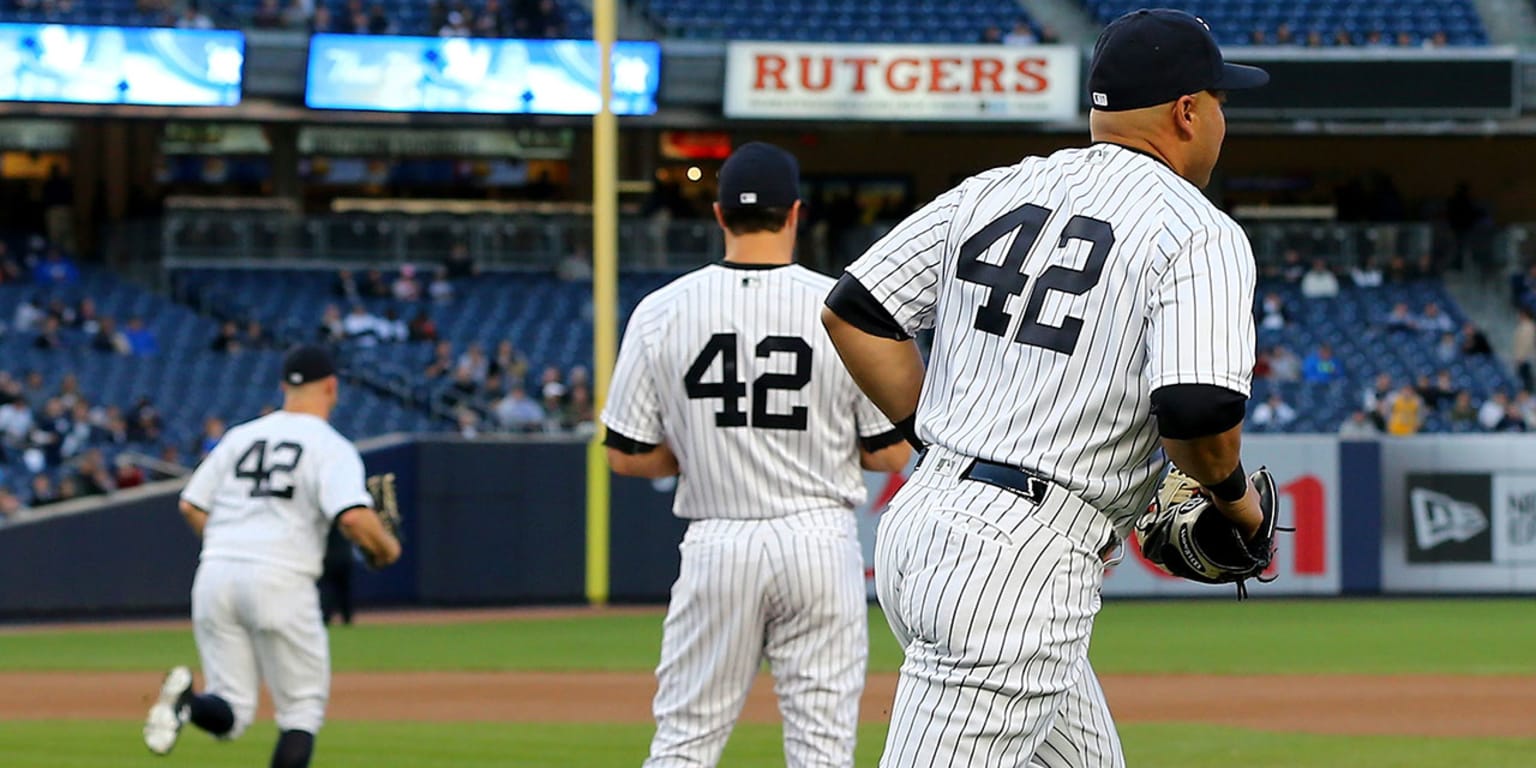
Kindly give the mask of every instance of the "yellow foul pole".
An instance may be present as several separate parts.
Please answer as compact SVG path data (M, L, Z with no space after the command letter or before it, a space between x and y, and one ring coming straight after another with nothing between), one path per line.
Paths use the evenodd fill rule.
M612 49L616 34L615 0L593 0L594 36L600 52L600 108L593 122L593 315L594 329L593 336L595 408L600 415L606 402L617 349L617 121L612 109ZM587 488L587 542L586 595L592 605L607 603L609 593L610 503L610 476L601 439L602 430L598 430L588 447Z

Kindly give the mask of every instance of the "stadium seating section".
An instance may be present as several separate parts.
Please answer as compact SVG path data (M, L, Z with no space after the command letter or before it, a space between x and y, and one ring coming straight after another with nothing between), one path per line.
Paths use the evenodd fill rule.
M1269 38L1284 23L1291 29L1294 43L1301 44L1310 30L1321 33L1323 45L1334 45L1337 32L1344 29L1353 45L1364 45L1370 32L1381 32L1386 45L1391 45L1399 33L1407 32L1415 45L1439 31L1445 32L1449 45L1481 45L1487 43L1487 35L1471 0L1172 0L1158 5L1184 9L1206 20L1224 46L1249 44L1253 30L1263 30ZM1102 24L1125 13L1149 5L1142 0L1086 0L1089 9Z
M0 21L23 22L48 22L134 26L158 26L164 22L165 14L141 12L138 0L90 0L73 3L65 10L15 7L7 0L0 12ZM377 0L384 8L399 34L436 35L438 30L430 29L431 3L427 0ZM233 0L233 2L202 3L204 10L218 26L235 27L242 26L253 17L260 4L260 0ZM566 32L569 37L582 38L591 37L591 14L580 0L564 0L556 4L566 20ZM318 0L317 4L326 4L339 24L346 6L345 0ZM483 0L474 0L468 4L476 10L484 6ZM501 4L505 10L514 4L504 0ZM371 8L376 0L370 0L364 6Z
M814 41L976 43L987 26L1009 31L1018 20L1029 21L1025 9L1014 0L637 0L635 5L668 36L689 39L746 39Z

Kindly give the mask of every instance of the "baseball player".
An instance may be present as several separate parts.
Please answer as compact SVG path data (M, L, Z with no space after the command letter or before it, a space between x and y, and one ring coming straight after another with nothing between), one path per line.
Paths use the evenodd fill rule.
M1147 507L1168 457L1204 487L1179 513L1213 510L1202 522L1242 548L1268 546L1274 514L1239 464L1241 424L1254 360L1254 260L1243 230L1202 196L1224 140L1223 92L1267 83L1263 70L1226 64L1205 23L1181 11L1143 10L1122 17L1105 28L1094 50L1089 78L1093 144L995 169L966 180L907 219L850 266L829 297L823 320L860 387L912 438L928 445L913 476L881 519L875 561L878 598L905 653L881 766L1031 766L1085 768L1124 766L1119 740L1087 654L1105 564ZM925 327L935 329L927 371L910 337Z
M851 766L867 656L867 610L861 553L853 510L867 495L859 468L890 472L904 468L911 454L906 442L849 378L818 319L832 280L791 263L800 216L798 165L792 155L769 145L750 142L735 152L721 168L716 218L725 232L725 259L679 278L643 299L629 321L603 417L610 464L620 474L654 478L680 475L674 510L690 521L681 549L682 561L665 623L654 710L657 726L646 767L715 766L763 658L770 662L784 720L784 749L789 766Z
M206 683L205 692L193 694L191 670L178 665L167 675L143 729L145 743L156 755L170 753L186 721L221 739L235 739L251 724L257 704L259 682L264 680L272 696L280 735L270 763L273 768L307 767L328 700L330 675L328 637L321 619L316 584L332 521L376 567L398 560L401 545L375 512L358 450L327 423L339 395L335 366L328 352L318 347L298 347L285 357L282 374L283 409L230 429L198 467L180 496L180 510L204 542L191 596L194 630Z

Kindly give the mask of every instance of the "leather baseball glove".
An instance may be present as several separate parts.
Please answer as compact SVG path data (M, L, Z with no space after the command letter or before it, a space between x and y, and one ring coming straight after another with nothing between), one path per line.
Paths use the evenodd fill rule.
M1160 487L1157 496L1134 526L1143 556L1160 569L1174 576L1206 584L1236 584L1239 600L1247 596L1245 581L1251 578L1266 582L1274 579L1262 577L1274 557L1278 510L1278 495L1273 477L1267 469L1261 468L1249 477L1258 493L1264 521L1252 540L1246 540L1234 524L1221 514L1200 484L1176 468L1172 468Z
M404 542L401 517L399 511L395 485L395 475L390 473L366 477L366 488L373 500L373 508L383 526L397 541ZM364 559L370 567L376 568L380 567L364 554Z

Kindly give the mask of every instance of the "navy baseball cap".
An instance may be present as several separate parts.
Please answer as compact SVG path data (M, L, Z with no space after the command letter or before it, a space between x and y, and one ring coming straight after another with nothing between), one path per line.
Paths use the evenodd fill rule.
M729 209L750 208L788 208L799 199L799 165L793 155L773 145L760 142L752 142L743 145L734 151L721 167L718 177L718 201L721 207Z
M1102 111L1127 111L1171 102L1183 96L1209 90L1232 91L1259 87L1269 82L1269 73L1256 67L1226 63L1218 45L1205 21L1183 11L1168 9L1142 9L1124 15L1109 24L1100 35L1093 52L1088 79L1092 108Z
M336 375L336 367L333 359L329 352L321 347L310 345L301 345L290 350L284 358L282 376L284 383L297 386L321 380Z

